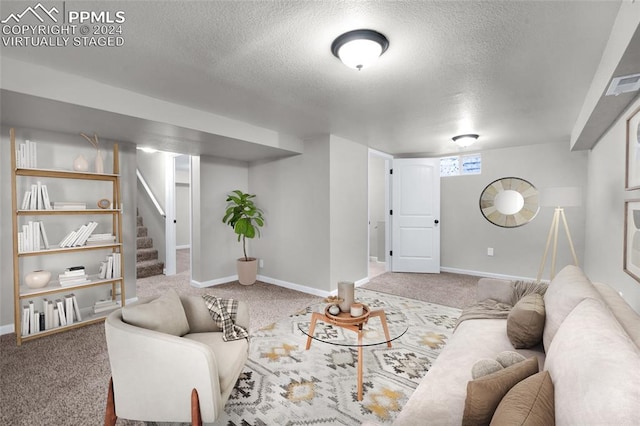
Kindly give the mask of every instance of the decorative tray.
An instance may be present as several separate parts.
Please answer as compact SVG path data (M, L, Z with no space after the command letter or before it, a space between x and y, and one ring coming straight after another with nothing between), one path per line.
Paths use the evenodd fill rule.
M325 315L331 324L332 323L338 325L358 325L366 322L370 314L370 309L367 305L363 304L363 315L356 317L352 317L349 312L340 312L337 316L329 313L330 304L325 309Z

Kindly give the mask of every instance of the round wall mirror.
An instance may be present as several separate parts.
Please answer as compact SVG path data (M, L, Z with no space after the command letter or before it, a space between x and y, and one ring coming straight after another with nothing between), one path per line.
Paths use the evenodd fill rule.
M510 177L506 177L495 180L485 187L480 196L480 209L484 217L490 222L498 226L510 228L524 225L532 220L538 212L539 208L539 191L529 182L520 178Z

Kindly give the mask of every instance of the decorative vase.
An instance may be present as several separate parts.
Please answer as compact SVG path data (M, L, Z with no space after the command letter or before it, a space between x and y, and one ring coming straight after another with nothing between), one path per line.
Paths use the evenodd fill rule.
M350 312L351 306L354 302L354 294L355 282L350 282L342 281L338 283L338 297L342 299L339 305L341 312Z
M51 272L42 270L36 270L38 271L33 271L26 274L24 278L25 283L29 288L36 289L42 288L46 286L49 282L51 277Z
M82 172L86 172L88 169L88 162L82 154L81 154L76 157L76 158L73 163L73 169L76 171Z
M104 173L104 164L101 150L98 149L96 154L95 163L95 172L100 174Z
M238 277L240 284L245 285L251 285L255 283L257 279L257 258L247 258L250 259L246 261L244 257L237 260L237 265Z

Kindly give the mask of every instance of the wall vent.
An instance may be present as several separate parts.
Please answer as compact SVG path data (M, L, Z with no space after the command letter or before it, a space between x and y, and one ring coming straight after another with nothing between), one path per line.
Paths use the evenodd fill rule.
M616 96L623 93L626 93L640 90L640 73L631 75L617 77L613 78L609 87L606 93L606 96L614 95Z

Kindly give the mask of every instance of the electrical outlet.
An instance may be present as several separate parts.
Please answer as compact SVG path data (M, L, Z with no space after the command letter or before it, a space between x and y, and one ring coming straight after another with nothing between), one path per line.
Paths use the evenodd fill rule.
M262 268L264 267L264 259L259 259L259 267Z
M488 247L487 250L487 256L493 256L494 254L494 249L492 247Z

